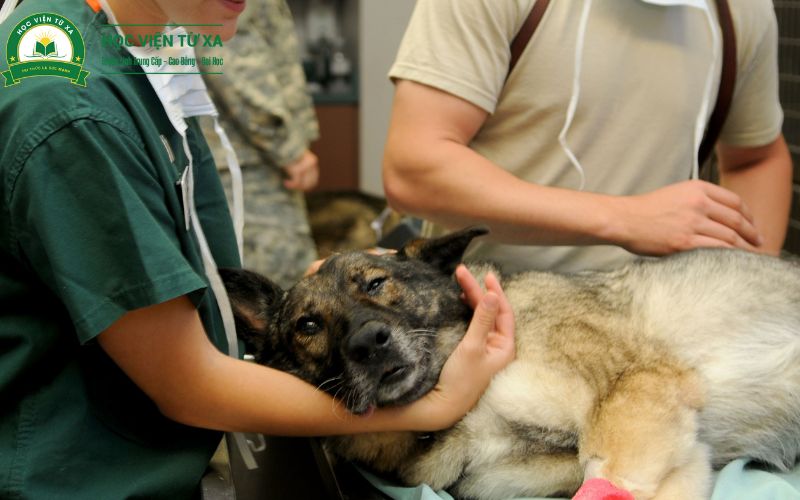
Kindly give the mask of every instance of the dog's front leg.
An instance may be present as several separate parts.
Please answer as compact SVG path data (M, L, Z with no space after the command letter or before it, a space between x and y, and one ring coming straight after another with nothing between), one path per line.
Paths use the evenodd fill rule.
M630 492L638 499L707 499L710 482L710 469L707 450L697 439L697 413L703 402L703 395L698 378L693 372L679 368L670 363L654 361L640 367L632 367L622 374L604 397L599 398L581 434L579 445L579 457L584 469L585 479L601 477Z
M455 428L440 433L434 437L435 441L427 450L413 456L402 465L398 472L401 479L409 485L427 484L435 490L447 488L456 482L463 472L469 457L469 438L465 435L461 426L457 424Z

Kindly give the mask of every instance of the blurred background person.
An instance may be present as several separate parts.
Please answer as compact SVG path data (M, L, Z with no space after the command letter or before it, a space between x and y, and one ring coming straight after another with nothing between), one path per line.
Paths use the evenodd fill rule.
M249 2L240 19L237 36L220 47L197 47L198 57L221 57L222 64L204 65L204 78L220 114L220 123L228 135L242 167L245 217L243 266L267 276L284 287L291 286L317 257L316 251L309 227L303 192L313 189L317 185L319 174L318 158L309 149L309 144L319 137L319 128L300 59L297 37L291 12L285 0L258 0ZM211 145L217 165L226 166L223 153L209 122L204 122L204 132ZM226 187L230 185L230 174L224 169L220 174Z

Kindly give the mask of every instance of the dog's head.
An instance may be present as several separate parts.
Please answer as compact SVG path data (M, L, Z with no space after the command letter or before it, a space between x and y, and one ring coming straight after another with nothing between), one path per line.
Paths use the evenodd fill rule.
M444 363L463 335L472 311L460 300L460 290L452 275L471 239L489 232L482 228L473 228L434 239L414 240L395 254L380 255L358 252L336 255L325 261L317 273L303 279L286 292L262 276L244 270L221 270L235 314L238 333L257 362L292 373L340 399L352 413L361 414L377 406L406 404L419 398L433 388Z

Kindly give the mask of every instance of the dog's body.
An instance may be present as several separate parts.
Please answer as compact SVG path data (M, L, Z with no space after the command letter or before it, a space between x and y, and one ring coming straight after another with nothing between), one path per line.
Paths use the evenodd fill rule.
M638 261L617 271L565 275L531 272L505 278L502 284L516 314L517 359L496 377L476 407L453 428L424 437L414 433L387 433L329 438L329 445L338 455L396 475L408 484L426 483L469 499L572 494L586 477L603 477L633 492L637 498L683 499L708 497L711 465L719 466L737 457L749 457L782 470L794 464L800 449L800 265L739 251L702 250L663 259ZM419 241L391 257L349 253L329 259L319 272L285 293L249 275L225 273L240 330L259 361L290 371L342 399L357 414L376 406L406 403L418 398L434 386L442 365L465 331L471 313L462 302L451 274L468 242L481 231L472 230L435 240ZM478 275L488 270L483 266L472 269Z

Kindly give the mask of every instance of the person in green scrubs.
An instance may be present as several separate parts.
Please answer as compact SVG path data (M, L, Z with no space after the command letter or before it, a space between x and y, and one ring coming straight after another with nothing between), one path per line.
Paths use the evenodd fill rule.
M407 407L379 410L366 418L350 415L327 395L291 375L229 357L219 309L205 273L196 233L186 228L184 198L179 180L188 162L183 143L148 79L140 74L110 74L105 62L129 56L124 47L105 42L103 37L114 33L106 12L93 0L25 0L0 27L0 40L5 41L21 20L36 13L53 13L70 21L81 34L86 48L86 87L56 76L27 77L0 89L0 372L0 498L93 499L140 498L192 498L223 431L243 431L279 435L320 435L390 430L434 430L450 426L473 406L493 375L513 358L513 316L498 284L490 280L486 294L462 267L457 275L476 314L465 339L448 362L435 391ZM186 141L194 164L195 207L215 262L221 267L238 267L240 262L228 206L209 151L195 119L187 119ZM173 20L197 25L226 39L233 35L242 3L236 0L107 0L119 24L163 24ZM115 66L116 73L141 73L140 66ZM124 25L126 35L150 28Z

